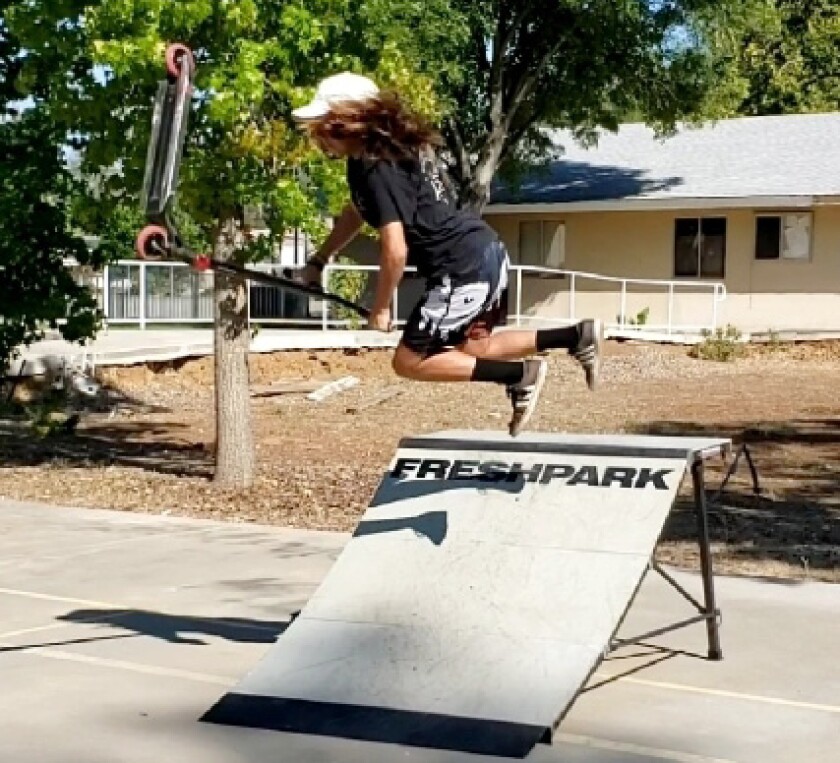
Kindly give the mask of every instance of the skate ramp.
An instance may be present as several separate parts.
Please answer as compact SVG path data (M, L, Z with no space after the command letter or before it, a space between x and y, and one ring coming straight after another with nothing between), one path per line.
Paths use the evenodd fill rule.
M687 467L696 459L719 454L729 441L715 439L531 434L512 439L504 433L455 431L404 440L350 542L303 611L250 673L203 717L210 722L523 758L539 741L547 741L601 658L637 590Z

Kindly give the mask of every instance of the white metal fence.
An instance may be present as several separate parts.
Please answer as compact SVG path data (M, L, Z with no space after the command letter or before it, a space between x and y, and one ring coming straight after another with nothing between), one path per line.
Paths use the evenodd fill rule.
M689 280L675 280L624 278L579 271L571 271L532 266L513 266L512 271L512 287L515 291L514 307L510 319L517 323L555 321L569 324L585 317L602 317L607 327L615 333L629 333L645 331L660 332L669 335L677 333L698 333L703 330L714 330L719 324L721 304L725 301L727 292L724 283ZM550 280L561 279L566 283L554 289L554 294L566 296L565 306L558 305L555 299L550 312L543 305L533 306L530 313L523 313L523 283L528 276L544 277ZM647 302L645 310L629 310L631 298L638 304ZM643 321L638 313L647 313Z
M668 335L681 334L698 334L704 330L713 330L719 326L720 306L726 299L726 289L723 283L702 281L623 278L585 272L533 266L511 265L509 289L513 298L509 305L508 322L514 325L543 324L567 325L587 317L601 317L613 335L630 335L650 332ZM330 273L341 271L377 272L379 266L365 265L331 264L324 269L321 286L328 287ZM404 323L400 292L398 288L392 303L392 315L395 326ZM330 308L328 303L321 313L321 326L323 330L347 323L330 317ZM548 293L550 300L525 292L528 280L534 284L544 284L539 291ZM630 301L650 303L644 321L638 316L646 310L630 310ZM406 273L416 273L416 268L406 268Z
M723 283L693 281L623 278L543 267L515 265L511 267L508 323L515 325L565 325L587 317L601 317L612 334L631 335L645 331L669 335L715 329L719 324L721 303L727 298ZM210 324L213 319L213 272L197 272L183 263L130 260L107 265L101 273L78 274L95 292L108 323L145 326L164 324ZM249 289L249 321L267 325L310 325L324 329L354 326L353 318L342 315L330 302L285 290L252 283ZM395 325L401 326L423 288L414 268L405 269L408 276L394 295L392 308ZM331 264L324 269L322 285L328 287L331 274L343 271L366 272L369 276L379 270L375 265ZM254 269L271 273L273 265L261 264ZM368 290L374 280L369 277Z

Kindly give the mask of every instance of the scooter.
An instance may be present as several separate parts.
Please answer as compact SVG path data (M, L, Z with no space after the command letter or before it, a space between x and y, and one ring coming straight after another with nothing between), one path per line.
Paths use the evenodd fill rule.
M193 252L182 240L171 216L188 124L190 100L193 92L196 67L195 58L190 48L182 44L173 44L168 47L165 55L166 79L160 82L155 102L141 200L148 223L138 234L135 245L136 256L146 260L167 260L187 263L198 271L214 271L243 277L253 282L286 289L317 297L352 310L365 319L371 314L366 307L324 290L316 285L305 284L291 278L289 270L282 276L265 273L231 262L224 261Z

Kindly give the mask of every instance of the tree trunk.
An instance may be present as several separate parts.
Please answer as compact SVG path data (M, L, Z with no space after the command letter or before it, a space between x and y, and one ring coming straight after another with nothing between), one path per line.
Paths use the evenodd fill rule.
M221 486L233 488L247 488L252 484L255 471L255 458L251 420L249 385L249 359L250 337L247 315L247 282L243 277L226 275L216 272L214 280L215 319L214 324L216 418L216 459L215 482ZM237 236L236 222L231 219L221 223L215 242L214 253L219 260L230 260L235 252Z
M477 163L465 188L462 193L461 202L462 207L481 214L490 198L493 179L497 171L502 154L506 133L502 130L498 130L490 135L482 149Z

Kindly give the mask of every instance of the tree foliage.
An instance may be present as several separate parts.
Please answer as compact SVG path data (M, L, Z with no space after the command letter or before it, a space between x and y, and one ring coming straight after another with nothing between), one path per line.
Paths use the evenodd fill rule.
M161 75L166 45L178 41L191 46L197 59L196 85L179 188L179 219L192 221L193 243L211 249L217 257L245 262L265 258L288 228L299 228L317 238L325 232L325 213L336 212L348 197L341 168L312 149L289 118L292 108L308 100L319 78L343 69L374 74L383 84L407 91L413 104L429 113L435 108L431 82L413 78L401 50L391 43L372 49L369 33L362 25L364 11L355 0L178 0L17 0L10 3L5 18L28 50L15 80L24 94L40 87L52 118L64 128L79 156L82 176L95 179L96 195L78 207L88 226L123 232L141 188L153 99ZM229 484L248 485L253 475L253 459L238 456L253 452L247 424L248 342L245 284L241 279L216 278L217 405L217 478ZM247 236L247 209L258 208L272 235L254 239Z
M61 136L42 101L35 98L25 110L16 105L24 95L16 86L22 66L20 45L0 18L0 194L0 305L0 374L4 371L20 347L43 338L46 328L58 328L65 339L77 342L91 337L99 326L100 316L92 295L75 282L64 262L72 258L83 265L94 259L83 240L72 232L68 200L75 193L75 181L66 170L61 150ZM29 91L38 97L44 93L37 86Z
M678 121L723 112L733 96L721 87L732 79L727 55L732 47L724 43L755 22L755 15L768 0L486 0L431 0L425 4L408 0L369 0L364 4L375 23L370 25L395 42L407 58L436 82L445 117L445 134L452 160L452 174L460 186L465 204L479 208L487 201L491 182L499 167L511 171L557 155L544 128L568 128L584 140L593 138L596 128L614 129L630 113L666 132Z
M738 114L759 115L832 111L840 109L840 4L835 0L776 0L761 24L754 24L741 35L733 51L737 64L737 75L743 96L737 107Z
M5 23L27 52L8 63L18 94L35 98L45 119L79 152L81 175L96 178L95 190L77 210L90 226L124 232L141 188L152 103L167 43L184 42L195 51L198 67L188 140L181 174L179 214L190 222L192 242L212 248L217 256L245 261L263 258L287 229L297 227L318 238L324 231L324 212L336 212L348 197L340 167L314 151L291 123L290 110L308 99L319 78L345 69L373 75L382 86L398 89L412 106L442 122L454 175L465 203L479 209L488 199L491 180L501 167L510 172L556 154L545 127L568 127L581 139L591 139L599 127L614 128L630 112L666 131L678 120L723 111L740 86L730 75L734 47L752 14L772 0L298 0L10 0L4 11ZM219 278L217 286L217 367L248 354L243 283ZM247 395L230 398L225 391L247 386L247 363L242 363L217 386L217 411L228 406L228 421L247 421ZM273 236L251 241L246 234L246 208L258 207ZM245 425L228 453L251 451ZM250 482L249 466L237 485Z

